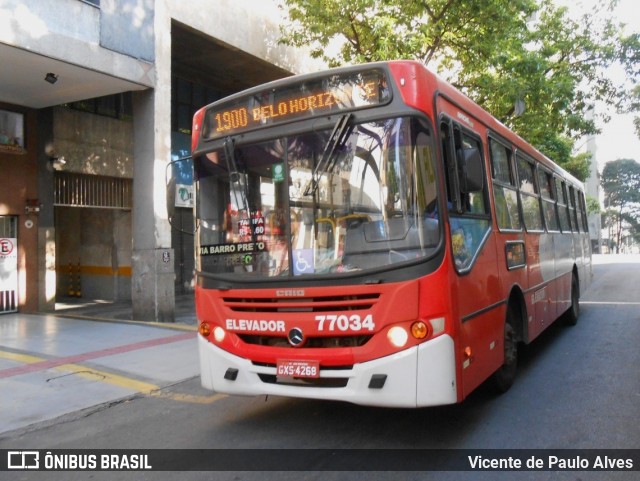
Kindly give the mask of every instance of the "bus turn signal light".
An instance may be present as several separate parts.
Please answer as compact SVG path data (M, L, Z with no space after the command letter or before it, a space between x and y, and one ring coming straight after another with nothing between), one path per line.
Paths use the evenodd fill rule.
M211 331L210 325L206 322L202 322L199 326L198 330L200 334L204 337L208 337L210 335Z
M426 339L429 335L429 329L426 323L422 321L416 321L411 326L411 333L415 339Z

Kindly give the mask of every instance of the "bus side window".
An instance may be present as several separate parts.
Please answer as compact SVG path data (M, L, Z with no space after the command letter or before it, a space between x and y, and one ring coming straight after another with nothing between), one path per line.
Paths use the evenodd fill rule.
M538 171L538 177L545 221L548 231L558 231L559 229L558 217L557 217L552 178L551 173L539 166Z
M578 221L577 214L576 201L575 190L573 186L569 186L569 208L571 221L575 232L581 230L580 224Z
M482 169L482 155L481 157L482 146L479 140L475 139L454 128L454 136L456 143L456 150L458 165L458 171L460 188L461 210L459 213L463 215L470 214L482 215L486 213L485 198L484 194L485 190L485 184ZM475 182L467 182L462 180L469 177L479 179ZM465 169L475 170L473 172L466 172Z
M541 210L539 190L535 174L535 165L531 162L519 154L516 154L516 161L519 183L519 187L520 199L522 207L524 224L527 231L535 231L539 232L544 229Z
M493 190L497 223L500 230L521 230L521 222L518 204L518 199L514 179L511 160L513 150L490 138L490 149L493 183Z
M455 196L455 192L459 191L457 184L457 176L455 160L453 152L454 148L453 138L449 122L442 122L440 131L441 135L441 141L442 157L445 165L447 204L449 210L456 209L457 202Z
M571 232L571 226L568 213L567 202L567 197L565 188L565 184L560 179L556 177L555 180L558 212L560 223L560 227L562 232Z
M584 229L584 232L589 232L588 218L587 213L587 208L585 200L584 193L580 191L580 201L582 217L582 221Z
M446 121L441 124L442 151L447 179L447 202L448 206L451 236L451 243L455 264L459 271L465 271L469 269L481 247L483 239L490 226L486 197L486 183L484 179L484 170L482 166L482 145L479 140L466 134L456 123L452 125Z

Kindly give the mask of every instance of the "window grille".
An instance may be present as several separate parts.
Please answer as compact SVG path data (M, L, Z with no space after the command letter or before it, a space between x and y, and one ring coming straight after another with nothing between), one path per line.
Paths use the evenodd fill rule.
M132 179L88 175L63 172L55 172L54 205L59 206L104 208L130 210L132 207Z

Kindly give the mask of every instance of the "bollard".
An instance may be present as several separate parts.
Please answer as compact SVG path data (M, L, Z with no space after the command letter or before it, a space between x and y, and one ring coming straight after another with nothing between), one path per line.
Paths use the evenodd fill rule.
M82 297L81 286L81 269L80 262L78 262L77 265L77 288L75 291L75 296L79 298L80 297Z
M73 269L72 264L73 263L69 262L68 267L68 276L69 280L68 291L68 297L74 297L75 295L75 291L73 285Z

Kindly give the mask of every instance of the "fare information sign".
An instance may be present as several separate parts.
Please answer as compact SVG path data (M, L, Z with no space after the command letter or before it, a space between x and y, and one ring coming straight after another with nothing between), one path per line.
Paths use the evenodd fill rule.
M361 72L344 74L333 74L270 89L238 99L213 104L206 112L203 133L205 139L210 140L292 120L385 104L392 100L385 73L378 69L372 69Z

